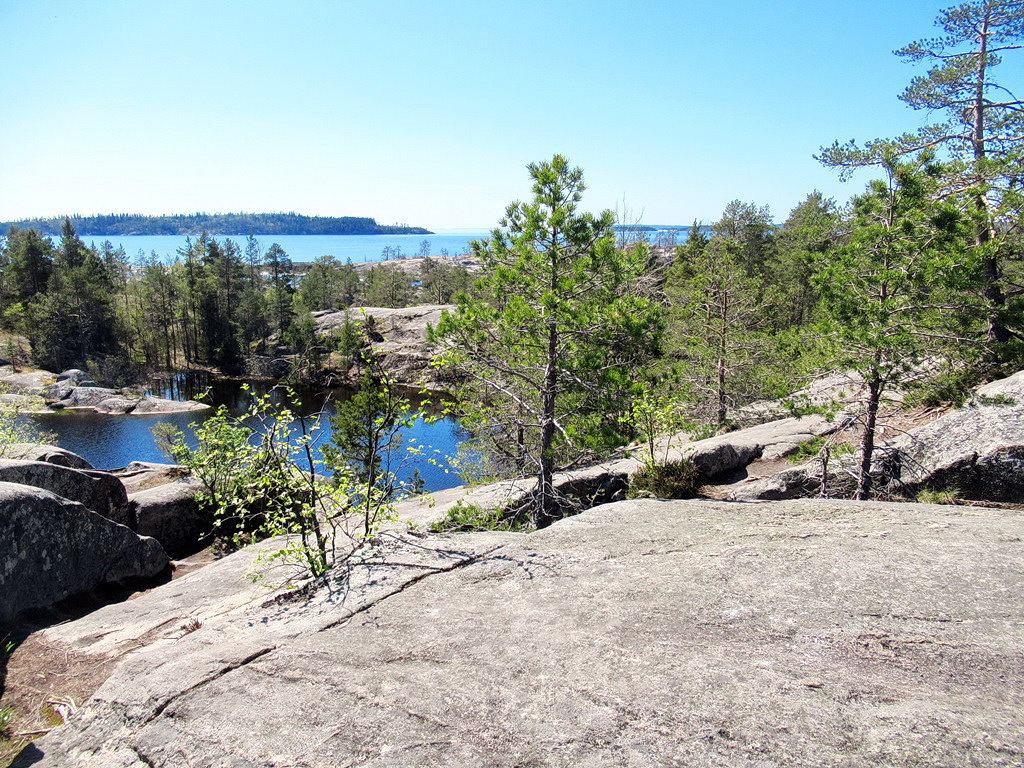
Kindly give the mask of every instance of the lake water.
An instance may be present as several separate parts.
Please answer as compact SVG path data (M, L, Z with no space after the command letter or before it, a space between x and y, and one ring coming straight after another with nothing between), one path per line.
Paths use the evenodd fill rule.
M294 262L311 262L320 256L331 255L343 263L350 258L353 263L381 261L387 248L392 253L398 250L407 257L419 256L424 240L428 243L429 255L436 257L446 252L451 257L468 252L470 241L488 238L491 230L481 229L452 229L424 235L256 235L263 253L274 243L280 245ZM179 250L186 248L187 240L186 236L114 236L90 235L82 238L86 244L100 246L108 238L115 247L121 246L129 258L135 261L140 251L147 257L154 252L165 261L173 261ZM689 227L667 225L661 229L644 233L650 242L655 244L684 243ZM245 251L246 236L217 236L217 240L232 239Z
M467 252L469 241L489 237L489 231L482 229L460 229L456 230L442 230L430 235L256 235L263 253L274 243L280 245L294 262L311 262L320 256L331 255L343 262L349 259L354 263L380 261L386 249L399 249L403 255L410 257L419 256L423 240L429 244L430 255L437 257L446 251L448 255L455 256ZM180 249L186 248L187 238L183 236L113 236L92 235L81 237L86 244L99 246L108 238L115 247L121 246L133 263L140 251L148 258L154 251L162 260L173 261ZM217 240L232 239L245 251L246 236L217 236Z
M31 420L45 430L55 433L57 445L81 456L99 469L120 469L133 461L166 462L172 461L158 447L152 429L158 422L166 422L180 429L194 448L197 442L191 424L201 423L212 415L213 409L201 411L163 414L127 415L102 414L88 411L68 411L31 415ZM415 467L423 478L426 491L436 491L462 484L448 461L465 437L454 418L442 418L432 422L420 419L405 433L406 443L421 449L421 455L408 457L396 473L403 480L409 480ZM322 436L316 445L317 449L328 440L330 433L329 416L336 412L336 403L352 396L347 390L309 391L299 393L301 404L295 411L308 417L321 413ZM207 402L226 406L233 414L240 415L249 405L249 395L242 390L242 382L219 380L206 383L199 388L209 388L210 396ZM181 377L173 381L156 382L152 394L164 396L191 396L197 384L183 386ZM271 390L271 385L260 382L250 384L257 394L270 393L275 403L283 399L282 389Z

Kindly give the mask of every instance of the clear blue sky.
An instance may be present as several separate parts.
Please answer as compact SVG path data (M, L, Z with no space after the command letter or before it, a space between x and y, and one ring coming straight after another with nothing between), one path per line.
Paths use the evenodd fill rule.
M626 208L630 219L663 224L714 220L732 198L768 205L779 221L815 187L843 201L862 188L866 176L844 185L811 158L822 144L898 134L928 120L896 99L917 69L892 55L892 49L933 33L936 13L951 3L908 0L697 1L512 0L274 0L0 0L0 220L71 213L277 211L374 217L379 221L437 228L494 226L509 201L530 196L525 165L560 152L585 169L585 209Z

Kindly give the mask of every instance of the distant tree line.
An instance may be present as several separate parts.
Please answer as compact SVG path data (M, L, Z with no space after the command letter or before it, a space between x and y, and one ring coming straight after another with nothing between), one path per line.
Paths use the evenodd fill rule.
M193 365L214 366L232 374L240 371L247 355L293 353L315 357L305 370L311 374L336 343L318 337L312 311L343 309L354 304L395 308L416 303L446 303L470 283L466 271L444 258L423 258L414 269L412 262L360 269L329 256L320 257L301 271L296 269L286 251L276 242L264 250L255 236L240 243L203 234L188 241L171 263L155 253L140 252L132 259L108 240L96 248L85 245L70 219L64 220L58 242L34 229L11 228L0 244L0 330L29 339L33 363L57 371L71 367L92 367L100 377L123 380L146 370L186 368Z
M23 229L34 229L44 235L55 236L60 234L65 220L69 220L79 236L186 235L198 235L204 232L215 235L358 235L381 234L432 234L427 229L402 225L381 225L370 217L330 217L306 216L294 213L239 213L211 214L201 213L155 216L123 213L119 214L28 219L0 224L0 230L5 231L13 226Z

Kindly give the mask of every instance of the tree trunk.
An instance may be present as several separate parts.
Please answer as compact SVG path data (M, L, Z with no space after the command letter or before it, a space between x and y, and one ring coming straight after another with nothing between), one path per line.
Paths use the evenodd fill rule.
M866 408L865 421L861 442L861 458L857 490L855 498L861 501L869 498L872 488L871 468L874 448L874 441L876 424L882 386L877 369L873 369L870 377L867 383L869 392Z
M556 507L555 494L553 486L554 462L552 454L555 431L555 416L557 377L557 354L558 330L554 319L549 319L548 324L548 344L547 359L542 396L542 408L540 466L538 480L538 495L534 522L537 528L546 526L555 516Z
M981 167L986 158L985 112L986 108L985 90L987 71L987 53L990 30L990 9L986 8L979 33L980 43L977 78L974 93L972 137L973 152L976 180L980 185L983 181ZM984 282L982 294L988 306L988 319L987 340L994 344L1004 344L1010 340L1010 335L1000 316L1005 305L1005 297L999 283L1000 273L997 255L991 254L985 257L983 268ZM980 247L994 239L987 201L980 192L975 199L975 205L982 217L976 233L976 244Z

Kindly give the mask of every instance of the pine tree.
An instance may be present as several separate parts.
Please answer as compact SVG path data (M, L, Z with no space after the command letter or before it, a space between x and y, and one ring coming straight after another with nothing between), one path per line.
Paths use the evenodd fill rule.
M597 216L577 211L584 189L582 171L557 154L550 162L530 164L533 200L511 204L490 239L473 245L483 264L483 274L467 293L458 295L454 312L446 312L432 336L441 346L439 362L455 365L469 376L471 386L460 400L468 422L515 471L535 470L537 485L531 512L534 524L542 527L559 515L561 504L552 482L557 465L568 465L617 431L607 415L628 409L636 367L657 349L661 328L659 307L630 290L647 260L644 249L618 250L615 245L614 214L608 210Z

